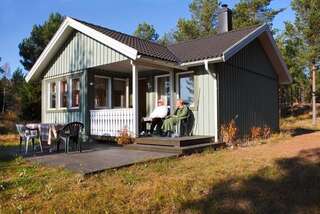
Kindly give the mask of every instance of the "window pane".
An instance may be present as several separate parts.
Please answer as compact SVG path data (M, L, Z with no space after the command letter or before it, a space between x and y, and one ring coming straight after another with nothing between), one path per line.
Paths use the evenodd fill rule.
M194 79L193 74L183 74L179 75L179 95L180 99L181 99L187 104L192 104L194 101Z
M118 107L125 108L126 106L126 81L124 80L118 80L114 79L113 82L112 102L114 107Z
M67 107L67 101L68 93L67 80L62 80L60 83L60 107Z
M163 77L161 77L157 78L157 87L158 99L162 99L165 103L165 105L170 105L170 78L167 76Z
M54 82L50 83L50 108L56 108L56 84L57 83Z
M80 79L78 78L76 79L72 79L72 107L79 107L80 101Z
M109 101L108 97L109 91L108 93L109 87L109 80L105 78L94 77L94 95L95 93L94 103L95 107L108 107L109 105Z

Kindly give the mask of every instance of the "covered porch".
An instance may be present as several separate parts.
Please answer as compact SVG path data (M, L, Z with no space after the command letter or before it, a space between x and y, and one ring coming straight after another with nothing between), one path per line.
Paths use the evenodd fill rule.
M162 98L169 109L174 109L174 104L175 100L178 96L175 87L175 73L184 71L178 70L171 65L156 63L152 61L142 61L124 60L119 62L108 64L87 69L87 76L86 80L88 89L87 102L89 129L90 136L98 136L102 137L111 136L118 136L120 132L125 129L134 137L138 137L141 130L140 120L144 117L151 113L155 107L158 99Z

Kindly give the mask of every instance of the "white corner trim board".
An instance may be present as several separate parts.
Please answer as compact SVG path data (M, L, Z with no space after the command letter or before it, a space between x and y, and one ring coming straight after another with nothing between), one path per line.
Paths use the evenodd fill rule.
M207 73L212 77L214 82L213 81L214 98L214 107L213 105L214 111L214 121L215 125L214 136L214 141L217 142L218 142L218 108L218 98L217 81L217 76L214 72L210 70L209 63L209 61L208 60L204 60L204 67Z
M136 60L138 51L137 50L126 45L110 37L87 26L67 16L66 18L52 38L44 50L41 54L32 68L25 78L27 82L35 78L47 64L49 62L55 51L61 44L61 42L65 40L65 37L69 35L71 29L74 29L85 34L90 37L115 50L121 53L131 59Z

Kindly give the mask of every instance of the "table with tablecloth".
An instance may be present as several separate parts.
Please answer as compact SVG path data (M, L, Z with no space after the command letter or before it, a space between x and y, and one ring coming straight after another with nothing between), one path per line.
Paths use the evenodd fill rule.
M30 123L26 125L29 128L34 129L38 129L39 131L39 136L41 143L47 142L48 145L52 145L53 141L54 140L58 138L58 131L64 127L64 124L60 124L44 123Z

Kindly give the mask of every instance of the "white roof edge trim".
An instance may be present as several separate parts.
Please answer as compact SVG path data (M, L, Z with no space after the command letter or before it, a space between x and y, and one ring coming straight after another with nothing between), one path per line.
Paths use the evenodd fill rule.
M279 59L282 66L283 67L288 78L288 81L283 82L280 84L291 84L293 80L292 81L292 77L289 73L289 71L285 62L284 61L284 60L277 45L276 44L276 43L269 29L267 32L267 33L269 40L270 40L274 50L277 55L278 59Z
M210 63L214 63L223 62L223 57L214 57L216 58L211 58L200 60L188 62L182 63L179 65L183 67L187 67L201 65L206 61L208 61Z
M69 17L66 18L70 20L70 26L79 31L93 38L106 45L115 50L116 50L125 55L131 59L136 60L138 51L135 49L104 34L93 29Z
M267 24L263 24L255 30L229 48L223 52L223 56L224 62L231 58L234 55L240 50L251 42L255 39L259 37L262 33L266 32L268 36L268 38L277 56L277 57L280 61L280 63L288 79L288 81L283 81L279 83L282 84L289 84L292 82L292 78L290 74L279 50L277 46L269 28Z
M149 57L138 55L136 62L137 60L137 62L141 61L154 62L156 64L162 65L165 66L172 68L174 68L182 70L186 70L186 68L180 66L179 64L172 62L165 61L160 59L156 59L151 57Z
M67 16L63 22L46 47L39 57L34 65L28 73L25 78L28 83L34 76L38 72L40 65L48 60L47 58L48 54L56 44L59 39L65 32L68 27L74 28L76 30L85 34L90 37L115 50L123 54L129 58L135 60L137 56L138 51L137 50L122 43L108 36L89 27Z
M252 41L256 38L262 33L267 30L268 30L268 28L267 24L263 24L255 30L253 31L230 47L223 52L223 56L224 62L228 60L230 58L236 53Z
M50 41L46 47L38 58L37 60L31 69L26 76L25 79L28 83L31 80L38 68L43 61L44 59L48 54L48 52L49 52L60 37L67 27L67 19L65 19L59 28Z
M230 47L224 51L221 57L210 58L201 60L193 61L179 64L181 65L179 66L193 66L200 65L204 63L204 61L208 61L209 63L213 63L224 62L228 60L231 57L237 52L249 43L255 38L263 32L268 29L267 24L263 24L265 25L262 25L252 32L240 40ZM245 41L249 40L248 41L248 42Z
M206 59L195 61L185 63L181 63L180 66L184 66L187 67L200 65L208 61L208 63L214 63L225 62L238 52L240 50L254 40L254 39L259 37L262 33L266 32L278 59L279 59L282 67L285 72L288 79L288 81L283 81L279 83L282 84L289 84L292 82L292 78L283 59L270 31L270 30L267 24L263 24L255 30L240 40L230 47L224 51L222 56L220 57Z

